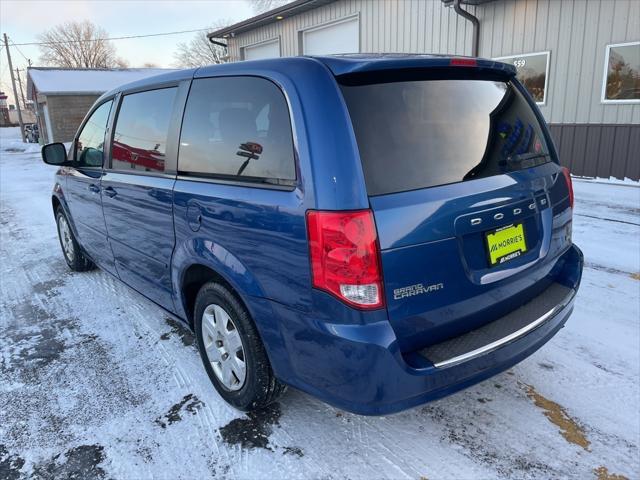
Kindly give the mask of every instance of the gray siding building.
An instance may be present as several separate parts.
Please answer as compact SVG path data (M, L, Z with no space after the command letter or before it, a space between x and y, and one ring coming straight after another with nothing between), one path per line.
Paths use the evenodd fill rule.
M460 0L460 7L478 19L478 56L514 63L519 72L518 76L535 98L551 129L563 163L570 167L575 175L640 179L640 0ZM297 0L282 7L209 34L211 40L227 42L230 61L280 56L316 54L387 52L473 55L474 24L454 11L453 0Z

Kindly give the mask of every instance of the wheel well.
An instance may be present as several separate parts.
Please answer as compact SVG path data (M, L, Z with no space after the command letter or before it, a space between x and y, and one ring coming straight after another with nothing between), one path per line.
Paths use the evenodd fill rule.
M52 196L52 205L54 213L55 214L60 206L61 205L60 201L56 196Z
M204 284L213 281L225 285L238 299L242 303L243 303L236 291L224 278L212 269L204 265L197 264L190 266L186 271L182 283L182 294L188 321L193 325L193 319L195 303L196 298L199 291Z

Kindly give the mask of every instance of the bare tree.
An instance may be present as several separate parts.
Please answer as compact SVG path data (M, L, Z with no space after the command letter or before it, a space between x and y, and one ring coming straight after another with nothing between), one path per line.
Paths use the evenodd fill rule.
M251 0L252 7L254 11L258 14L274 9L291 2L293 0Z
M178 43L174 55L174 63L176 67L183 68L193 68L206 65L224 63L228 61L228 53L224 47L211 43L208 38L206 32L199 32L188 42L184 42ZM218 28L213 25L212 31Z
M69 68L109 68L126 66L126 62L117 56L115 47L107 40L108 36L107 32L90 21L86 20L81 22L73 21L58 25L40 35L40 60L44 65Z
M110 68L118 68L122 69L129 68L129 66L130 66L128 61L120 57L117 57Z

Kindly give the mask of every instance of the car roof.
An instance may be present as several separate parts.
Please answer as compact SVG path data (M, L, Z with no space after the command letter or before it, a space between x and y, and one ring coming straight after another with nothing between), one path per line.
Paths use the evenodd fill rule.
M516 74L515 66L494 60L470 57L427 54L408 54L387 53L383 54L342 54L338 55L286 57L246 61L202 67L198 69L195 76L200 77L210 76L221 73L225 74L240 70L246 71L254 67L261 70L267 69L285 72L291 68L298 68L302 63L311 61L323 63L335 76L347 75L351 73L397 69L450 67L452 60L467 62L466 67L477 68L494 71L511 76ZM477 65L470 65L469 62L475 62Z
M159 86L163 84L178 82L184 80L188 80L192 78L194 73L197 69L191 69L177 70L148 77L121 85L106 92L100 97L100 99L112 96L117 93L122 92L139 89L143 89L150 86Z
M462 60L464 68L478 68L498 72L512 76L516 73L515 66L497 61L479 58L444 55L424 54L402 54L386 53L384 54L349 54L318 56L301 56L264 59L205 66L199 68L180 70L146 78L120 86L106 93L101 97L109 97L119 92L123 92L163 85L193 78L205 77L217 75L248 74L253 68L257 72L270 70L285 73L290 70L298 68L308 62L319 62L323 64L336 76L373 71L398 69L450 67L453 59Z

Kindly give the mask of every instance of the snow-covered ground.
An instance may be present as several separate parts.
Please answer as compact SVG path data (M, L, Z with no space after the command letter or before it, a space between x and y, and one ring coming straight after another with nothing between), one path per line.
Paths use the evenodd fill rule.
M40 162L38 146L20 144L16 130L0 129L0 478L184 478L408 478L412 479L525 478L635 478L640 478L640 188L576 181L574 240L584 251L587 263L574 314L566 326L549 344L513 369L448 398L395 415L380 417L363 417L343 412L291 389L280 402L261 414L244 415L227 406L212 388L200 363L191 333L157 307L110 276L99 271L72 273L66 267L58 244L49 196L55 169Z

